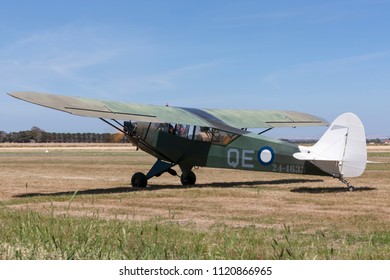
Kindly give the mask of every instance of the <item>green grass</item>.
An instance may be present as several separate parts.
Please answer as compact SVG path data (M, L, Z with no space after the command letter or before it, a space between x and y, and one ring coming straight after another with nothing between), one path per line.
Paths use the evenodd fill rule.
M47 215L30 211L19 211L3 208L0 213L0 259L390 259L390 233L378 231L363 233L344 233L333 230L321 231L309 234L293 225L286 225L280 229L261 229L254 227L233 228L222 225L216 225L207 231L198 230L190 227L186 228L175 223L169 223L156 219L145 222L131 222L115 220L104 220L95 215L91 217L74 217L66 215L57 217L52 214Z
M383 152L368 152L368 157L390 157L390 152L386 151L381 151Z

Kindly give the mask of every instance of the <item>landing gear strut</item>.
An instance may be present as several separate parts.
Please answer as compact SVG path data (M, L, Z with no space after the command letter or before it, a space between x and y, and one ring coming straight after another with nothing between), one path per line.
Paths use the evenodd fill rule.
M146 175L144 173L140 172L135 173L132 177L131 181L131 185L134 187L139 187L143 188L147 186L147 181L151 178L155 176L159 176L165 172L167 172L173 175L177 175L175 169L174 171L171 167L175 166L174 165L174 164L163 161L159 159L158 159Z
M347 187L348 191L353 192L351 191L355 191L355 187L351 185L350 184L349 182L342 177L337 178L341 181L340 182L344 183Z

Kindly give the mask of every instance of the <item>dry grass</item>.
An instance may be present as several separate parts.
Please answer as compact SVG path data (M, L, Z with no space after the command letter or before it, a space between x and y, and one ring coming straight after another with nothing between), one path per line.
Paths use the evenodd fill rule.
M343 248L346 243L354 255L340 254L338 258L358 258L360 249L366 246L370 236L380 236L385 238L383 251L378 254L360 255L363 258L389 258L390 213L390 148L381 148L370 147L368 159L379 163L369 165L364 175L351 181L357 188L357 192L347 192L342 184L333 178L291 175L202 168L194 171L197 175L197 185L193 187L181 187L179 178L166 174L149 181L149 187L143 190L130 188L129 183L132 173L139 171L147 172L155 159L126 145L81 147L77 145L69 146L28 146L0 146L0 202L7 210L31 211L58 217L98 217L104 221L143 222L157 221L160 225L175 224L181 228L205 232L212 231L216 228L266 230L275 232L275 236L271 238L273 251L268 257L278 258L274 254L283 254L284 246L290 245L303 251L294 258L316 258L313 254L306 255L305 251L310 244L301 244L301 239L311 236L317 242L324 242L324 248ZM294 238L296 245L290 244L288 238ZM285 240L286 231L289 237ZM359 236L366 241L359 240Z

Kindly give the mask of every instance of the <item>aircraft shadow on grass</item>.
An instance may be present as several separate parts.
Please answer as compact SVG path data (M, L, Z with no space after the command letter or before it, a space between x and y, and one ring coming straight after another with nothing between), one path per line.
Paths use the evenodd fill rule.
M312 187L314 188L306 187L302 187L300 188L296 188L291 190L291 192L298 193L320 194L327 193L340 193L349 192L349 190L345 187ZM354 187L354 191L352 192L356 192L371 191L376 190L376 188L368 187Z
M124 193L144 191L154 191L166 189L175 189L204 188L208 187L219 188L252 187L268 185L281 185L285 184L306 183L312 183L323 182L323 180L317 179L280 179L282 180L259 181L237 182L218 182L203 184L199 184L191 186L169 185L151 185L146 188L124 187L104 188L94 189L90 189L77 191L77 195L109 194ZM32 197L39 197L62 196L69 196L74 195L75 191L62 191L64 192L42 193L26 193L14 195L13 197L23 198ZM299 188L294 192L305 192L304 189L311 189L309 188ZM326 188L316 188L319 189L328 189ZM302 189L304 191L299 191Z

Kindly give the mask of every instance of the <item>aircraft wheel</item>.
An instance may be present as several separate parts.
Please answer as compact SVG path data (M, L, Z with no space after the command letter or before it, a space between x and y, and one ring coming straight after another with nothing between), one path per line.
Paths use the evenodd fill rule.
M147 185L147 180L146 175L141 172L138 172L134 174L131 179L131 183L132 187L143 188L145 188Z
M353 192L351 191L355 191L355 187L351 186L348 186L348 191Z
M196 176L194 172L190 171L189 172L183 173L181 176L181 181L182 185L186 186L189 185L194 185L196 181Z

